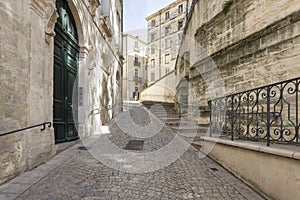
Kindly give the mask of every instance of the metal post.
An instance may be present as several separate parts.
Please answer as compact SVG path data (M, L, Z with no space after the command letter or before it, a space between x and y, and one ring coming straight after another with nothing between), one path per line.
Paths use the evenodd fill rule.
M268 86L267 89L267 126L266 124L267 128L267 146L270 146L270 86Z
M209 104L210 112L210 128L209 126L210 132L210 137L212 137L212 110L211 101L209 101L208 104Z
M234 138L234 95L231 96L232 101L231 112L231 139L233 142Z
M295 135L296 133L296 144L298 144L299 140L299 126L298 111L298 94L299 80L296 80L295 88L296 98L296 125L295 123L296 127L294 128L296 128L295 133L296 131Z

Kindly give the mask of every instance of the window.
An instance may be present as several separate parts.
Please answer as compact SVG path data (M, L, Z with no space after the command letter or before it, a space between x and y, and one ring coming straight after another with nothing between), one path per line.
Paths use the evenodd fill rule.
M138 63L138 54L135 54L135 58L134 62L137 63Z
M155 34L151 34L151 41L152 43L155 39Z
M155 81L155 72L151 72L151 81Z
M135 69L135 77L138 77L138 69Z
M183 11L183 4L182 4L178 6L178 13L182 13Z
M165 18L166 20L170 18L170 15L169 11L165 13Z
M181 21L178 21L178 30L180 30L183 26L183 20L179 20Z
M101 7L100 5L101 15L108 17L110 20L111 8L112 8L111 1L101 1Z
M165 70L165 73L166 75L170 72L170 68L167 67Z
M151 46L151 54L155 54L155 46Z
M116 45L119 46L120 46L122 38L122 34L120 34L121 20L121 18L119 12L117 12L117 23L118 27L117 25L116 30L117 34L116 39Z
M168 49L170 47L169 40L170 39L165 39L165 49Z
M179 33L178 36L178 43L180 46L182 39L182 33Z
M151 67L154 68L155 66L155 59L151 59Z
M170 27L165 27L165 36L167 36L168 35L170 31Z
M135 40L135 44L134 48L137 49L139 48L138 42L136 41Z
M170 61L170 54L166 54L165 57L165 64L168 64Z
M155 20L151 20L151 27L154 27L155 25Z

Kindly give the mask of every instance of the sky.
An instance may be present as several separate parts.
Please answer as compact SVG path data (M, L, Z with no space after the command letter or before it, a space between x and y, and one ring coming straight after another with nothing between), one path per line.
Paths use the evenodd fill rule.
M133 34L136 32L146 31L147 26L146 17L175 1L176 0L124 0L124 32L127 33Z

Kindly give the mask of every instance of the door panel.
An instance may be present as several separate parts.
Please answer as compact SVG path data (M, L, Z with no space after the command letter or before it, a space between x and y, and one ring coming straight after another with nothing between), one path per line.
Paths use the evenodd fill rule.
M53 108L54 112L53 117L53 121L55 133L55 139L56 143L68 141L73 140L78 138L78 134L75 127L75 121L73 116L72 99L72 95L74 84L76 78L78 66L78 61L79 47L77 42L77 38L76 27L72 16L66 0L57 0L56 3L58 12L60 17L55 27L56 35L54 39L54 97ZM75 117L77 118L77 114Z

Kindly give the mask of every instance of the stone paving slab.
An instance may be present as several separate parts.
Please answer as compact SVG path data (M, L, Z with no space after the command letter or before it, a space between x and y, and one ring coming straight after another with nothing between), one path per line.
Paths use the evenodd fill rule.
M131 173L124 171L119 171L109 167L100 162L91 155L89 151L93 147L91 142L87 148L80 148L83 144L77 144L56 156L47 163L38 167L30 172L24 174L4 185L0 187L0 199L19 199L21 200L44 199L62 200L69 199L165 199L243 199L258 200L263 198L212 160L206 157L200 159L201 155L195 148L190 147L176 160L169 165L157 170L143 173ZM154 152L166 145L174 139L174 132L165 126L157 135L145 139L144 148L138 153ZM110 133L106 133L108 138L119 148L124 148L129 141L137 138L128 135L121 130L113 120L109 124ZM148 115L144 113L138 117L145 117L145 120L138 119L134 120L145 127ZM142 108L138 108L132 112L145 112ZM91 137L90 141L96 140L97 137Z

